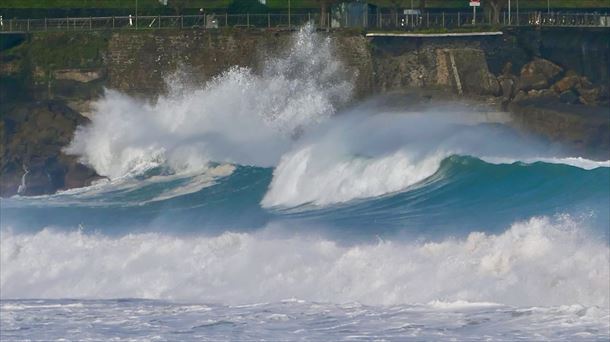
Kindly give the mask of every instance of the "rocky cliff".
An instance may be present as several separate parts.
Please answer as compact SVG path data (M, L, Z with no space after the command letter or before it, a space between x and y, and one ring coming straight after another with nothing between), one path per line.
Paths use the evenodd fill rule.
M233 30L153 30L149 31L132 31L34 34L3 39L0 61L0 113L2 117L1 173L0 191L4 197L21 190L23 194L39 194L87 184L97 177L93 171L78 163L74 157L63 154L61 147L69 142L76 126L85 122L91 113L91 102L103 94L104 88L113 88L135 96L152 99L168 90L166 79L178 70L187 75L190 82L202 84L232 65L247 66L259 72L263 61L283 53L292 35L287 31ZM565 40L566 32L524 29L493 36L421 38L383 37L367 38L359 31L319 32L331 40L338 57L354 77L356 99L384 92L414 88L443 89L456 95L473 97L496 103L513 112L518 125L556 139L568 140L585 152L595 148L608 152L607 125L608 85L609 31L571 31Z

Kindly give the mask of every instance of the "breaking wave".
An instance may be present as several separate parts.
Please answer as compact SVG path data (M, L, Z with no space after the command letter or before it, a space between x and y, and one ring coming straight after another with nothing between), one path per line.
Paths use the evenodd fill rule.
M130 174L139 174L153 168L165 166L170 173L205 169L210 161L245 165L272 166L291 143L292 139L309 126L324 120L333 114L350 99L352 90L351 79L339 62L332 58L333 47L329 38L324 38L312 33L313 27L305 26L293 39L292 48L283 56L266 62L261 76L244 67L232 67L200 88L192 87L183 90L185 82L178 77L170 78L168 95L161 96L153 103L144 102L111 90L100 100L95 103L95 114L90 124L77 130L73 141L66 151L80 156L82 161L91 166L101 175L114 179Z
M496 235L473 231L467 238L424 243L392 241L380 241L375 244L344 246L332 241L313 237L279 237L266 231L253 234L228 232L215 237L196 236L184 238L163 234L130 234L117 238L78 232L58 232L48 228L33 235L3 232L1 254L2 298L146 298L231 303L266 302L291 298L338 303L355 301L368 304L426 303L434 300L445 301L492 302L512 305L547 306L578 303L583 305L609 307L609 245L590 239L580 224L569 217L554 219L539 217L515 224L503 233Z

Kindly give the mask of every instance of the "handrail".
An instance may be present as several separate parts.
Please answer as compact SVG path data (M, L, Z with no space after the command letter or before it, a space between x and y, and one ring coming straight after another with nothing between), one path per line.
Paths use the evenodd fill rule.
M348 28L361 28L379 30L400 30L409 31L431 29L451 30L478 25L492 25L492 18L489 14L479 13L474 17L472 12L453 12L449 13L395 14L374 13L357 16L339 15L327 13L323 19L319 13L289 14L268 13L260 14L250 14L206 13L199 15L137 16L76 17L33 19L8 19L0 17L0 33L18 33L54 31L117 30L130 29L137 30L174 28L186 29L190 28L215 29L232 27L293 29L311 23L321 29ZM517 14L513 13L508 17L507 12L502 12L498 23L493 24L494 27L522 26L545 27L610 27L610 13L522 12Z

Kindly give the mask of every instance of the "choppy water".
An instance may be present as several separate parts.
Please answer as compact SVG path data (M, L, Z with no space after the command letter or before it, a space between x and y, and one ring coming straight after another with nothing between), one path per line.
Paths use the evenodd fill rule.
M148 104L110 90L97 104L96 115L89 126L80 128L68 149L109 179L90 186L48 196L1 198L0 298L0 337L4 340L113 340L476 340L607 340L610 336L610 161L592 161L564 152L562 148L490 122L464 105L389 108L383 99L343 109L351 95L351 78L333 58L331 42L305 29L295 36L293 48L280 58L268 62L261 76L240 68L231 69L202 88L188 87L185 79L172 79L172 94Z

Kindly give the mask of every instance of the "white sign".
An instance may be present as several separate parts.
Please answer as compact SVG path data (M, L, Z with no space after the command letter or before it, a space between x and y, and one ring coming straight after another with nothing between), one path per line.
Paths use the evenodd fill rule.
M471 1L470 4L471 7L478 7L480 6L480 2L478 1Z

